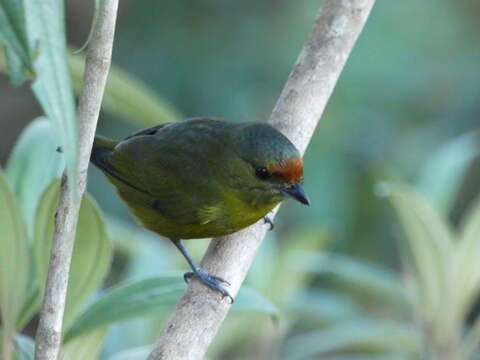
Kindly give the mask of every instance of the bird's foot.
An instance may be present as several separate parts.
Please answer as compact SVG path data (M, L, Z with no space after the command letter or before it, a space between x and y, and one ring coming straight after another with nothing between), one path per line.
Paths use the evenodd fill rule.
M228 297L233 304L234 299L224 287L220 285L222 283L228 286L230 286L229 282L222 278L208 273L204 270L199 267L193 270L195 271L188 272L184 274L184 280L188 283L192 277L197 277L202 283L210 288L219 292L222 294L223 298Z
M265 225L266 224L269 224L270 225L270 229L269 229L270 231L274 229L274 223L272 219L267 215L263 217Z

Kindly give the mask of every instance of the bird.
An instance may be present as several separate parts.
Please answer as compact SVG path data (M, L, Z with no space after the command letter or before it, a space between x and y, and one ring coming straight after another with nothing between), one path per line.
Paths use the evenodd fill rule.
M185 258L192 269L183 276L187 283L194 276L205 285L227 297L233 302L233 298L222 284L230 285L228 281L207 272L197 264L184 247L182 240L219 237L236 232L262 219L273 228L273 221L267 215L279 203L290 198L308 206L311 202L303 188L303 160L298 150L287 137L270 125L258 122L234 122L212 117L197 117L175 122L165 123L138 131L119 141L96 135L89 160L105 174L138 222L145 228L171 240Z

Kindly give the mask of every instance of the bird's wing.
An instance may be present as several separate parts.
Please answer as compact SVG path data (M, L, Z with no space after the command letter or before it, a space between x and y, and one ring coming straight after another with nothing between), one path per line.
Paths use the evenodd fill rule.
M130 135L123 139L123 141L136 137L140 136L149 135L155 135L158 131L166 126L170 125L172 123L164 123L162 124L161 124L144 129L138 131Z
M199 174L199 169L205 170L198 155L193 151L188 150L178 144L163 143L153 136L158 129L150 128L127 138L113 150L109 160L109 166L105 170L108 174L130 188L132 194L144 203L160 213L164 217L178 224L204 224L215 220L220 214L216 210L219 196L214 183L206 173Z

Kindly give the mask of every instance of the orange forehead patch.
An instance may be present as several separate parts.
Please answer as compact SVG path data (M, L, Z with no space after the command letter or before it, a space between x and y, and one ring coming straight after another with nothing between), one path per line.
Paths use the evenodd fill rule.
M303 160L298 157L294 157L284 162L280 162L279 164L271 165L268 169L270 173L277 175L283 178L286 182L291 183L295 183L300 181L303 177Z

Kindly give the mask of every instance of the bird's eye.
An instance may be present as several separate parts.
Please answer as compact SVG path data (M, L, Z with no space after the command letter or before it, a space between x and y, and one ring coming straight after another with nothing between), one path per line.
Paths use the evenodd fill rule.
M266 167L257 167L255 170L256 176L261 179L264 180L270 177L270 174Z

